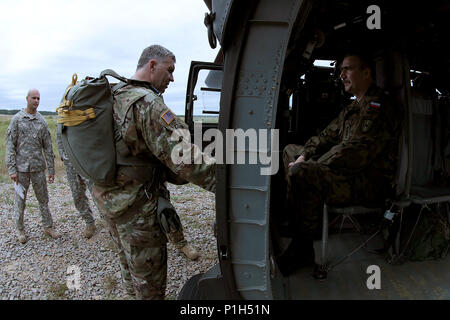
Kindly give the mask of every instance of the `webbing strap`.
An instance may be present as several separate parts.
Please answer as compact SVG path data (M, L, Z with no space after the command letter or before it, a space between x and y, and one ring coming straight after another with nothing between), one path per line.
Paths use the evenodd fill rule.
M103 70L98 77L111 76L119 80L125 84L120 84L120 83L114 88L113 89L114 92L121 88L122 87L129 84L132 85L138 86L145 87L154 91L157 95L161 95L161 93L149 82L141 80L133 79L129 79L119 75L113 70L109 69L105 69L107 70Z
M65 125L66 126L76 126L80 124L89 119L93 119L96 117L94 109L92 107L85 110L70 110L59 108L57 109L58 113L58 118L57 123L61 123Z
M77 75L75 72L72 77L72 82L67 88L65 92L63 100L59 106L56 111L63 108L64 107L68 107L70 110L71 106L72 108L73 102L66 99L68 92L78 83L77 79Z

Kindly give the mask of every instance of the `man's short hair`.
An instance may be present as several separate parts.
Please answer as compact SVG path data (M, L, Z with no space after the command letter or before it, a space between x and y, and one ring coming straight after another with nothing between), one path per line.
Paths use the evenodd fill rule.
M357 51L350 51L343 55L342 59L340 64L342 64L342 61L347 57L355 56L359 58L360 62L360 66L361 70L366 69L364 68L369 68L373 74L374 68L371 60L365 53Z
M172 58L175 63L176 59L174 54L169 50L159 45L153 45L144 49L141 55L137 65L137 69L135 70L138 70L145 66L150 60L154 59L160 61L165 60L168 56Z

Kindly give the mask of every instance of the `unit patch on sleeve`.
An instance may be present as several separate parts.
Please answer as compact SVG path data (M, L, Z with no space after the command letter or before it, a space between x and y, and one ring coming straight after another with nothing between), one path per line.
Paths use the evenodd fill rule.
M161 116L161 117L165 122L168 126L169 125L175 120L175 117L173 113L169 110L166 110Z

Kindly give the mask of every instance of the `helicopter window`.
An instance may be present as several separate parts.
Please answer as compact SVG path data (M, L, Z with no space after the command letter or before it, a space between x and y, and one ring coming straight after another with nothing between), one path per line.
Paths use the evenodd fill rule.
M198 74L198 79L194 91L194 95L196 100L194 104L193 114L194 116L194 122L213 123L217 123L220 106L221 82L221 77L222 71L216 70L200 70Z

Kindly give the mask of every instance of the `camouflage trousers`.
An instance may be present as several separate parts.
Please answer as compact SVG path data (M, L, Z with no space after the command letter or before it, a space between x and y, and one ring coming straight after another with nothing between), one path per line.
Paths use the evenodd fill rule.
M164 299L166 286L167 272L167 238L178 249L182 248L187 242L184 237L181 224L174 224L170 221L171 232L165 234L156 218L156 210L147 211L145 205L140 213L135 216L132 220L124 224L119 224L115 223L110 219L103 217L107 223L110 234L117 248L121 272L122 280L128 293L135 294L137 299Z
M24 229L23 219L26 202L27 194L29 187L31 181L35 194L39 204L39 209L41 214L42 224L43 228L47 228L52 227L53 223L52 217L48 207L49 200L48 195L47 184L45 171L41 171L37 172L17 172L18 182L25 188L24 195L24 199L20 198L20 196L15 192L14 205L14 211L16 228L20 230Z
M165 298L165 294L167 275L167 238L160 226L157 216L157 204L156 197L152 196L136 212L128 221L120 222L105 217L111 237L117 246L122 279L129 294L135 294L137 299L144 299L149 300Z
M118 251L119 262L122 280L128 293L134 295L139 299L164 299L165 295L166 280L162 280L162 278L167 278L167 252L165 248L161 247L147 251L152 261L160 261L159 266L166 271L156 270L157 265L152 266L153 276L157 278L148 283L153 284L160 288L156 290L145 283L144 277L141 277L135 273L144 268L136 268L130 269L130 266L136 266L140 264L132 261L133 257L131 253L131 245L129 246L130 250L126 253L125 248L122 243L118 228L116 224L110 220L104 218L107 222L109 231ZM144 252L141 254L137 254L136 257L141 257L146 253ZM164 264L165 268L162 268L162 260L165 260ZM138 252L140 248L135 248L134 252ZM162 259L163 252L166 258ZM182 241L186 242L183 235ZM132 276L132 272L134 272L135 276ZM138 282L138 286L134 285ZM131 258L128 261L127 257ZM138 280L133 281L133 278Z
M86 188L91 189L90 183L85 179L79 175L69 161L65 160L64 162L66 169L67 177L72 194L75 206L78 212L80 217L84 220L86 224L93 224L94 220L91 209L89 205L89 201L86 192Z
M297 212L293 218L302 233L312 235L320 230L324 202L325 204L333 206L345 206L353 204L368 205L374 205L380 202L386 196L386 192L391 188L390 183L382 177L374 176L370 177L362 171L355 174L345 174L337 170L333 170L328 166L317 162L313 160L309 160L289 168L288 164L296 160L303 149L303 146L291 144L284 148L283 153L283 162L285 170L287 185L288 202L293 208Z

